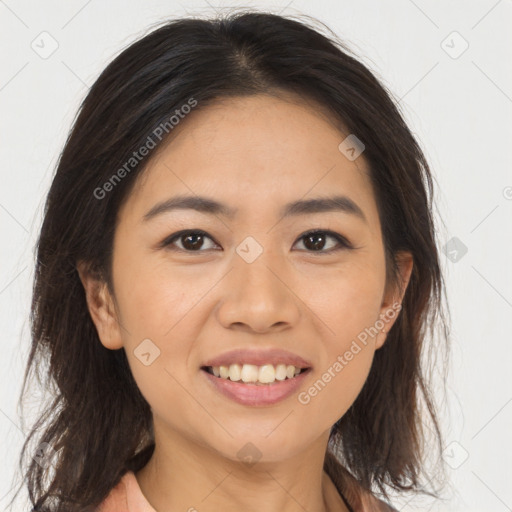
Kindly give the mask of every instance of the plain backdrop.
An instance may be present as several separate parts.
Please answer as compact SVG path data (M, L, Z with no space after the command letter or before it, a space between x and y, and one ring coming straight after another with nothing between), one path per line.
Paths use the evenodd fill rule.
M87 0L33 2L0 0L0 22L2 69L0 76L1 134L0 227L0 328L2 333L0 367L0 434L2 463L0 467L0 508L5 508L17 479L18 455L30 421L22 426L17 405L30 339L29 311L33 273L33 247L40 227L42 207L61 150L79 104L94 81L111 59L158 20L188 14L209 15L232 6L252 7L286 15L308 14L322 21L351 46L393 93L426 153L436 179L436 202L442 222L438 234L451 314L452 349L449 379L442 416L446 440L444 453L450 479L443 502L403 498L394 501L399 510L487 512L512 510L512 375L512 288L511 284L512 142L512 0L453 1L395 0L386 2L333 0L227 3L142 0L104 2ZM29 510L19 502L17 510Z

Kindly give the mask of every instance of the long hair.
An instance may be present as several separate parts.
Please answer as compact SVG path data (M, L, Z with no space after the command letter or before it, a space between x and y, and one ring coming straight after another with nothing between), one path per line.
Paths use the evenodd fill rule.
M411 251L415 263L400 313L381 349L376 352L367 381L347 413L332 426L325 468L340 490L344 486L343 473L352 475L365 490L387 494L387 490L423 492L425 423L429 421L436 446L442 448L441 432L428 380L428 352L436 355L448 345L447 324L441 307L444 288L435 236L433 212L433 180L426 159L389 92L334 34L323 33L301 20L257 11L244 11L210 19L182 18L163 22L123 50L102 72L81 104L60 157L45 204L43 221L36 248L36 261L31 308L31 344L20 401L33 377L52 395L42 414L37 418L23 446L19 461L33 511L75 512L94 509L128 470L137 471L147 463L154 450L151 411L133 379L124 350L108 350L102 345L87 308L85 293L77 271L77 262L83 261L112 288L112 251L117 212L146 165L171 136L168 119L194 98L196 111L222 98L260 94L297 93L307 101L316 101L365 144L365 155L380 217L386 257L386 276L389 283L400 282L395 256L401 250ZM119 180L112 181L119 168L133 157L133 152L146 144L150 137L156 147L148 157L132 163ZM444 329L445 341L435 341L434 328L439 319Z

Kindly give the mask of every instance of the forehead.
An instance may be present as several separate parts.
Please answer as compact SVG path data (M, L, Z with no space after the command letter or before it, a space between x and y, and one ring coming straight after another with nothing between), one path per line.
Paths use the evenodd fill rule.
M284 173L290 169L290 163L304 158L317 160L329 161L333 149L338 152L337 146L349 134L346 128L325 107L310 99L303 98L291 93L280 93L279 97L263 94L219 99L201 108L201 104L173 130L169 145L170 153L185 153L193 148L197 150L188 158L212 158L215 163L221 160L226 162L246 156L252 159L247 162L253 169L257 163L274 162L278 158L289 164L280 169Z
M131 212L142 217L156 203L176 195L191 195L208 196L237 210L237 215L253 214L255 209L274 209L280 211L283 204L302 199L340 195L348 196L361 207L370 223L375 222L376 210L367 166L362 156L351 162L337 147L349 134L323 106L290 95L285 98L263 95L223 99L207 106L200 105L175 127L168 142L148 164L128 200Z

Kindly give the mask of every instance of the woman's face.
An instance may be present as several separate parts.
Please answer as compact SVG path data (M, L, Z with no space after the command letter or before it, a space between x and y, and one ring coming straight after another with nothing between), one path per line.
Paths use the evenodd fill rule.
M343 153L338 146L346 137L311 105L262 95L227 100L194 112L174 129L174 139L152 160L119 214L114 243L113 280L119 329L94 317L103 344L110 349L124 348L135 380L152 409L156 436L187 440L233 460L247 458L272 461L293 457L320 438L326 441L330 429L355 400L368 375L374 353L384 342L383 324L388 331L397 315L401 295L385 290L385 257L378 214L363 155L354 160L351 152ZM297 377L261 384L241 382L238 378L282 379L290 365L308 369ZM231 372L233 381L207 373L206 366L226 366L224 377ZM187 207L165 208L165 202L178 197L191 197ZM323 207L310 201L337 197L338 201ZM412 261L403 263L403 274L408 281ZM182 230L197 232L171 238ZM352 248L346 247L335 235L342 237ZM378 320L388 312L385 323Z

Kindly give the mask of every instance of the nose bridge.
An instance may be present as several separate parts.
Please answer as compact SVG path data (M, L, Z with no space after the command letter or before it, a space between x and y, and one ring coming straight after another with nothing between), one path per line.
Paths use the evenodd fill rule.
M271 256L270 253L265 253L260 256L254 262L248 263L243 260L236 262L235 269L238 275L243 281L248 291L252 290L252 294L259 293L277 295L281 292L280 287L281 283L276 276L279 272L280 265L277 262L275 256Z
M263 331L277 324L281 325L294 323L299 315L298 306L294 294L288 286L284 263L269 249L264 248L253 239L242 242L236 249L233 259L233 263L228 282L229 291L224 296L219 313L221 322L227 327L233 323L243 324L257 331Z
M284 272L284 266L275 252L268 247L264 247L254 239L249 237L236 247L236 254L233 261L234 267L233 271L240 284L238 289L241 294L249 294L256 298L267 301L274 301L278 299L285 300L282 288L284 286L282 280L278 279L279 274Z

